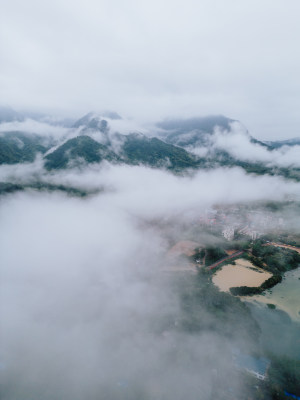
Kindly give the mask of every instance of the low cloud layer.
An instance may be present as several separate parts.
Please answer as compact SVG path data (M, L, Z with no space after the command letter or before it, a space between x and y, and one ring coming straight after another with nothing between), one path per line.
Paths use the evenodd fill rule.
M270 150L260 144L251 142L249 135L245 134L239 127L233 124L231 132L223 132L217 131L213 137L212 141L215 146L224 150L237 159L246 161L266 163L266 165L284 167L300 167L300 145L288 146L283 146L278 149Z
M69 129L58 125L51 125L46 122L40 122L35 120L29 119L24 120L26 121L18 122L8 122L0 124L0 132L14 132L18 131L30 134L35 134L47 137L50 136L56 138L61 138L69 132Z
M0 167L0 180L16 183L33 183L37 181L94 191L98 189L105 189L103 196L116 207L137 215L147 215L155 217L175 213L183 213L188 210L206 208L217 202L226 203L257 201L272 199L280 201L290 198L298 199L300 195L300 187L299 183L288 181L280 177L247 175L241 168L222 168L206 171L200 171L190 176L178 177L166 171L137 166L114 166L107 164L89 166L82 170L73 169L55 173L48 173L41 168L41 163L38 159L34 164L21 164Z
M164 239L150 229L140 229L126 208L133 210L133 205L122 208L119 203L102 194L87 200L78 200L56 195L27 193L6 197L0 203L1 320L1 347L0 358L2 373L2 395L4 400L28 397L34 399L60 397L68 399L97 398L104 396L109 399L134 399L160 397L166 399L180 399L188 392L191 399L206 398L212 394L215 369L224 370L224 378L230 379L231 371L226 371L225 364L231 360L228 351L229 341L218 334L205 334L194 336L174 331L174 324L179 313L179 297L171 288L171 279L162 273L161 264L166 247ZM120 198L121 202L130 202L133 198ZM239 381L232 384L238 391Z
M178 177L167 172L140 167L102 165L56 173L45 173L37 162L33 164L0 167L0 179L24 183L38 181L92 190L102 188L101 192L84 199L78 199L63 195L30 191L3 196L0 201L1 335L0 365L2 370L2 391L4 400L30 398L34 400L59 398L74 399L90 398L125 399L207 399L214 395L215 381L230 382L230 390L237 394L244 393L245 389L232 368L231 347L237 345L237 340L213 331L193 334L176 328L181 316L180 296L178 290L174 290L174 277L163 272L169 244L165 235L151 221L172 221L173 225L178 221L176 236L181 237L182 222L192 221L201 212L215 203L229 203L265 200L283 200L291 197L300 198L300 185L275 177L256 177L247 175L239 168L201 172L189 177ZM210 324L211 318L200 305L198 310L202 323ZM245 352L250 343L241 335Z

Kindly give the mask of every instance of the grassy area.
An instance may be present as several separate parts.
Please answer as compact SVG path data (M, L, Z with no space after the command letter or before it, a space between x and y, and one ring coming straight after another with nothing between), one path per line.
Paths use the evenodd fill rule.
M251 262L259 267L271 272L274 274L281 275L289 270L296 269L300 263L300 254L294 250L272 246L263 246L263 242L257 241L252 248L252 256L249 258Z

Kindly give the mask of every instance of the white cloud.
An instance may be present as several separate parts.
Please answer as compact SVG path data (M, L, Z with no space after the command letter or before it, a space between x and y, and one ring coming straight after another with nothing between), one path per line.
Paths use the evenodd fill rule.
M44 122L39 122L31 119L27 119L22 122L8 122L0 124L0 132L11 132L18 131L32 134L36 134L44 136L51 136L55 138L60 138L68 133L69 129L61 126L50 125Z
M217 131L212 139L213 144L218 148L223 149L236 158L240 160L265 163L271 166L288 167L300 167L300 146L284 146L278 149L270 150L268 148L256 143L251 142L249 136L242 131L241 131L239 127L232 123L232 128L230 132L223 132Z
M299 82L298 75L300 59L297 51L299 1L291 0L288 6L279 1L273 2L245 1L242 6L234 0L213 2L188 0L184 4L180 1L148 2L134 0L126 2L126 6L120 1L55 1L41 5L35 0L30 0L25 4L19 0L12 0L2 7L0 26L4 39L1 43L1 83L3 101L17 108L37 108L41 110L64 110L73 115L94 109L112 109L124 115L138 116L144 119L155 119L167 116L185 116L221 113L244 122L254 136L266 139L292 137L299 135Z
M199 397L199 390L207 397L212 391L213 368L220 368L229 377L231 372L223 366L232 360L227 348L229 341L213 333L202 333L196 337L182 332L173 332L174 320L180 311L178 293L172 291L171 280L161 273L159 267L166 248L163 238L151 229L139 228L127 211L134 211L134 204L121 207L120 201L131 201L130 197L117 200L109 196L100 195L87 200L72 199L57 195L27 193L7 197L0 202L1 328L1 346L0 359L3 375L3 394L17 398L29 397L33 399L60 397L67 399L97 398L106 392L112 399L121 394L129 392L129 398L140 398L140 393L152 394L163 393L165 398L181 399L184 392ZM189 357L188 366L181 356ZM129 191L134 191L129 181ZM207 317L203 311L202 320Z
M271 199L280 201L290 196L297 198L300 194L300 187L299 183L287 181L280 177L264 176L256 176L247 174L240 168L217 169L200 171L189 177L179 177L165 171L137 166L113 166L109 164L104 164L88 166L82 170L73 169L65 171L48 173L40 169L40 164L38 160L36 163L19 166L0 166L0 176L3 181L19 182L33 182L37 180L53 184L60 184L85 190L107 189L102 195L118 209L122 209L132 215L157 217L164 215L170 215L208 207L217 202L231 203L264 200Z
M232 340L218 332L192 334L174 328L181 314L179 288L172 287L172 277L161 272L168 244L165 236L151 224L140 223L148 219L162 221L165 216L174 221L196 217L204 208L220 202L228 203L264 200L284 200L287 196L300 197L300 185L277 177L252 177L239 168L197 172L194 176L179 177L163 171L142 167L95 165L80 171L72 170L50 173L42 170L37 162L33 164L0 167L1 180L28 182L35 180L88 189L107 188L103 192L85 199L70 198L64 195L35 192L19 193L1 197L0 205L1 339L0 361L3 371L4 393L17 399L27 397L34 400L56 398L74 399L97 398L105 392L109 398L119 398L120 394L132 399L141 398L141 393L151 396L160 395L167 399L181 399L188 393L190 399L199 399L200 392L204 399L210 398L216 369L236 393L245 392L240 382L233 378L234 370L227 367L232 361L230 350ZM198 304L202 323L210 323L212 317ZM243 337L243 352L250 343Z

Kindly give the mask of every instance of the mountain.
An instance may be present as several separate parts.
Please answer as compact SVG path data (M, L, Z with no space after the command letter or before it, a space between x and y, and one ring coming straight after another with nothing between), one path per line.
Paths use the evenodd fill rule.
M214 133L216 126L220 128L225 136L230 133L231 125L235 120L221 116L214 116L202 118L192 118L184 120L170 120L158 123L152 133L153 137L147 136L140 133L132 133L125 135L114 131L109 125L108 120L120 118L119 114L111 113L105 119L102 114L89 113L78 120L68 129L62 138L54 139L50 137L51 127L45 136L17 131L0 133L0 164L13 164L33 161L39 153L44 155L45 168L49 170L68 168L82 165L86 163L99 163L105 160L114 163L132 165L143 165L155 168L163 168L175 172L179 172L189 169L228 167L239 166L249 173L279 175L300 181L300 168L287 168L272 166L264 162L246 161L233 156L215 141ZM244 127L241 133L247 136L249 141L258 145L266 147L271 151L283 145L291 146L300 144L299 138L278 142L269 142L263 143L250 136ZM12 113L11 118L15 118Z
M214 127L218 126L224 129L230 129L230 123L235 122L235 120L226 117L221 115L214 116L198 117L193 118L181 119L170 119L157 123L158 127L167 131L172 131L179 132L183 133L189 131L197 130L209 133L213 133Z
M113 120L118 120L122 119L118 113L110 111L106 111L106 112L96 114L98 113L91 112L85 115L81 118L76 121L73 125L73 128L92 129L97 130L103 131L102 132L106 130L108 125L106 118Z
M55 169L60 169L80 165L84 162L87 163L98 163L104 160L116 163L123 163L133 165L145 165L158 168L162 167L173 170L181 170L185 168L196 168L199 164L197 157L182 148L166 142L158 138L149 138L144 135L133 133L128 135L124 135L117 133L111 133L107 120L93 113L89 113L75 122L70 132L80 128L79 136L68 140L62 144L57 146L53 141L47 143L47 137L43 137L39 135L20 132L6 132L0 135L0 164L10 164L24 162L32 162L38 153L44 154L45 166L48 170ZM120 118L117 114L109 113L110 118ZM50 149L55 145L57 147L52 151ZM97 140L94 139L96 131L97 135Z
M234 123L239 125L242 132L248 136L250 141L265 147L269 145L256 139L251 136L246 129L239 121L220 115L212 116L193 118L168 120L161 122L155 125L160 129L159 135L164 141L189 149L196 147L210 146L212 136L217 128L223 132L230 132L232 127L230 125Z
M138 165L140 164L158 168L163 167L173 170L180 170L184 168L196 168L199 164L197 157L182 148L155 137L150 138L140 133L133 133L126 135L111 131L107 120L103 118L103 114L88 113L74 123L73 129L79 129L79 136L68 141L51 153L46 156L46 168L50 169L55 168L64 168L75 163L80 158L86 162L99 162L104 160L133 165ZM122 118L118 114L109 112L105 114L109 118L118 119Z
M24 120L24 116L16 111L9 107L0 106L0 123L8 122L12 122L19 121L19 122Z
M112 120L121 120L122 118L117 112L111 111L105 111L101 113L102 117L111 119Z
M118 140L119 148L118 154L113 151L113 142L108 145L103 145L86 135L82 135L69 140L52 152L45 156L45 166L48 170L66 168L69 166L81 165L82 161L89 163L97 163L106 160L111 162L135 165L141 164L153 167L165 167L169 169L178 170L185 168L194 168L198 166L197 158L183 149L164 142L156 138L148 138L140 134L131 134L127 136L118 134L114 139Z
M149 138L141 134L131 134L124 137L124 143L121 152L125 161L131 164L143 164L154 167L165 167L169 169L179 170L185 168L194 168L199 164L196 157L182 148L164 142L157 138Z
M94 117L94 113L90 112L79 119L73 124L73 128L86 127L89 123Z
M115 162L120 160L118 156L106 146L101 144L88 136L83 135L72 139L70 139L53 151L45 156L45 167L49 170L66 168L69 166L79 166L82 162L91 163L98 163L104 160Z
M300 145L300 137L295 138L281 141L271 141L265 142L269 147L274 149L279 148L285 146L293 146Z
M17 132L5 132L0 135L0 164L13 164L23 162L33 162L37 154L40 153L44 154L48 149L50 147L45 145L45 140L41 136L32 134L24 134L26 133L15 131Z
M185 147L202 145L206 144L210 137L218 126L222 131L230 130L230 123L239 122L221 115L211 116L194 118L165 120L156 124L156 125L160 130L159 134L162 139L169 143Z

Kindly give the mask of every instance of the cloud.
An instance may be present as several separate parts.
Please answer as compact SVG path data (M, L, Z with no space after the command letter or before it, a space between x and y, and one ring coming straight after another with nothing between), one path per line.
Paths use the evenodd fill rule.
M199 171L184 177L144 167L101 165L50 173L44 170L41 158L32 163L0 166L0 180L24 184L38 182L63 185L88 190L104 189L99 193L84 199L29 190L0 197L1 338L0 361L3 400L20 399L119 399L161 398L166 399L207 399L213 397L216 380L230 382L230 390L239 398L246 392L232 367L230 346L238 343L221 332L205 331L194 334L176 328L182 313L178 280L162 273L169 239L153 222L172 221L177 237L183 234L183 222L188 223L213 204L273 200L300 199L300 184L277 177L248 175L240 168ZM16 108L77 116L93 109L112 109L126 116L137 116L138 120L111 121L112 130L151 132L151 121L167 116L189 116L221 113L242 121L253 136L267 139L297 136L299 131L299 52L295 52L299 30L299 1L291 0L288 5L268 0L264 5L257 0L238 3L234 0L222 1L138 1L55 0L48 2L11 0L2 7L0 17L1 41L0 85L3 100ZM250 142L246 136L238 136L234 130L226 135L215 133L214 144L245 160L265 161L271 165L298 165L299 147L285 148L270 152ZM65 140L79 132L28 119L22 123L1 124L1 132L19 130ZM211 327L211 317L200 304L196 314ZM242 337L244 351L251 345Z
M69 132L69 129L64 127L55 125L51 125L45 122L41 122L30 119L26 119L25 121L21 122L8 122L0 124L0 132L13 132L18 131L30 134L35 134L47 137L48 136L55 138L61 138Z
M166 262L165 255L169 248L168 235L179 238L183 233L181 228L214 203L248 202L271 199L280 201L289 196L300 197L300 185L275 177L258 177L247 175L239 168L197 172L192 176L180 177L163 171L142 167L95 165L79 171L73 170L49 173L40 168L40 163L0 167L1 180L13 180L26 183L35 180L87 189L106 188L103 192L84 199L77 199L63 195L31 191L3 196L0 201L1 335L0 363L3 372L2 385L5 400L16 398L48 399L62 397L69 399L96 398L105 394L109 398L138 399L159 396L165 399L180 399L188 394L189 399L210 398L217 378L224 382L233 382L230 387L237 394L244 393L245 389L232 368L231 346L241 345L237 340L211 330L192 334L175 327L182 316L180 298L181 286L175 277L162 272ZM197 311L202 324L212 325L212 316L199 304ZM246 336L241 335L244 351L251 347ZM165 221L171 221L171 226L166 222L165 230L158 227Z
M26 183L36 181L40 179L43 169L43 164L44 162L41 156L37 156L36 160L32 163L26 163L10 164L12 165L6 164L2 164L0 167L0 180L5 182L22 183Z
M17 183L38 181L94 191L98 189L106 188L103 196L117 208L122 209L131 214L142 216L146 215L154 217L183 213L189 210L195 210L207 207L217 202L230 203L265 200L270 199L281 201L289 197L298 198L300 194L300 183L288 181L276 176L258 176L246 174L242 168L222 168L211 170L201 170L189 176L178 177L169 172L140 166L112 165L108 163L90 165L80 170L74 169L49 173L40 168L40 160L24 166L0 166L0 180Z
M0 256L1 266L1 356L3 393L5 399L29 396L34 399L60 397L78 399L85 397L95 398L104 393L110 398L140 398L141 394L145 396L163 395L167 399L182 398L183 393L190 392L190 398L206 398L212 392L214 368L225 369L224 364L230 361L230 355L221 336L213 333L195 336L173 331L174 319L180 310L178 296L159 269L162 255L165 250L164 240L150 229L139 229L126 211L118 207L105 196L98 196L86 201L72 199L57 195L31 194L14 195L1 202Z
M151 135L151 127L145 125L143 122L134 120L135 119L126 119L114 120L106 118L108 120L109 126L112 132L118 132L124 134L129 134L135 132L139 132L146 135Z
M229 133L228 131L222 132L217 130L212 139L213 145L217 148L223 149L234 157L239 160L255 162L261 162L271 166L288 167L300 167L300 146L284 146L278 149L270 150L268 148L256 143L251 142L249 135L242 131L238 125L231 124L232 129Z
M163 6L157 1L149 3L134 0L127 2L125 7L121 1L110 2L106 0L99 3L94 0L70 2L69 0L57 1L42 6L35 0L31 0L25 5L21 0L13 0L6 4L1 13L1 35L7 39L1 42L1 84L3 101L17 108L31 108L61 113L65 111L71 115L87 112L93 109L113 109L122 114L152 120L167 116L186 116L222 113L245 123L253 135L264 139L294 137L299 134L299 88L298 84L299 56L295 51L299 29L297 17L299 10L299 1L291 0L288 7L278 2L246 1L244 8L233 0L224 3L220 1L212 3L206 0L199 3L189 0L183 4L179 1L165 1ZM272 22L270 25L270 10L272 10Z

